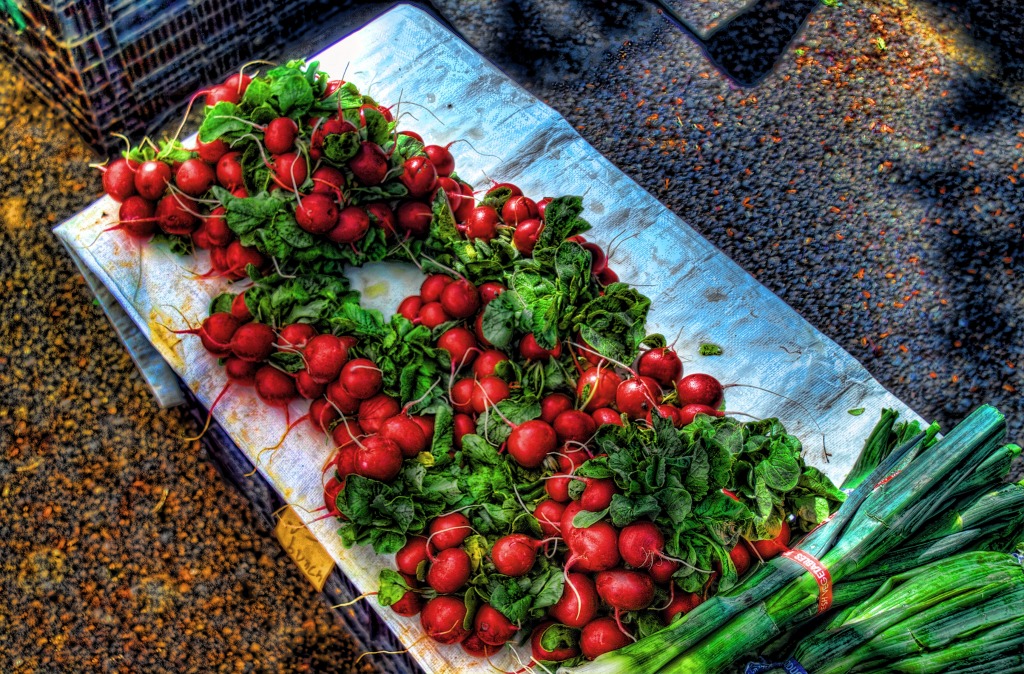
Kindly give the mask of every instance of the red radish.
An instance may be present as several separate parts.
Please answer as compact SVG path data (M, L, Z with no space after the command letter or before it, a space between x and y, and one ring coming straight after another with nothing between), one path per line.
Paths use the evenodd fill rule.
M579 410L570 409L560 413L555 419L553 426L560 443L565 443L570 441L584 444L589 441L596 431L597 425L592 417Z
M240 326L239 322L229 312L219 312L209 315L203 322L200 328L196 329L192 328L185 330L171 330L176 334L194 334L199 336L205 349L213 355L223 357L230 355L231 351L230 342Z
M356 132L357 128L347 121L336 118L331 118L324 121L317 126L310 139L309 151L311 159L315 161L320 159L323 155L323 146L328 136L352 132Z
M135 195L126 197L119 208L119 224L116 228L124 229L132 238L145 239L154 234L158 227L155 216L156 208L154 203L139 196Z
M414 131L410 130L405 130L397 132L400 135L404 135L414 139L421 143L424 143L422 136L418 133Z
M540 525L542 533L547 537L556 536L560 536L560 526L561 518L565 510L565 506L561 503L551 500L546 500L538 504L533 513Z
M370 398L379 392L382 386L382 373L373 362L365 358L357 358L345 363L340 374L340 381L350 395L356 399L363 400Z
M297 391L301 397L311 400L319 398L324 395L326 388L326 383L318 382L312 378L307 370L300 370L295 377L295 383Z
M428 529L429 535L428 540L435 549L442 550L460 546L471 533L470 521L461 513L453 512L438 517L431 521Z
M227 356L225 359L225 373L232 383L247 386L254 386L255 382L255 374L260 366L255 363L248 362L233 356Z
M465 230L466 236L470 239L478 239L486 242L491 240L497 236L498 216L497 212L490 206L481 205L474 208L468 215L465 221Z
M457 369L465 365L471 365L476 358L479 349L473 332L459 325L446 331L438 338L437 347L448 352L453 368Z
M435 421L433 415L424 415L411 417L413 421L419 425L428 446L432 443L434 434Z
M495 376L488 376L476 381L473 392L471 396L471 406L476 413L482 414L492 406L508 398L510 394L509 388L505 381Z
M358 182L365 186L374 186L383 182L388 171L389 165L387 156L379 145L364 140L354 157L347 164Z
M422 283L420 289L420 296L424 303L436 302L440 300L443 290L455 280L451 277L444 274L430 274Z
M612 408L603 407L592 411L591 415L598 426L606 424L612 424L621 426L624 425L620 413Z
M616 407L633 420L645 418L649 412L661 402L662 396L661 389L657 381L649 377L639 376L641 377L631 377L621 382L617 387L615 397Z
M767 560L775 557L788 550L788 546L791 538L791 531L788 523L784 519L780 531L774 538L765 540L752 541L751 544L758 555L763 560Z
M473 394L476 389L476 381L468 378L457 381L452 387L450 393L450 400L455 411L461 414L468 415L474 412L472 401Z
M482 323L483 319L483 312L480 312L474 320L474 332L480 344L487 347L494 346L486 338L483 332L483 327Z
M398 230L415 238L425 238L429 231L433 216L431 207L423 202L415 201L401 203L396 212Z
M199 218L194 214L198 212L198 205L190 198L181 194L169 194L161 198L157 205L155 215L160 229L169 234L181 236L186 236L192 233L198 226L200 222Z
M250 247L242 246L240 242L235 240L226 248L226 261L228 265L227 276L235 278L245 278L247 265L252 264L258 269L262 268L267 262L263 255L254 247Z
M469 635L469 631L464 627L467 611L465 604L461 599L451 596L438 596L428 601L421 611L421 625L428 636L439 643L444 644L453 644L461 642Z
M583 627L580 638L580 649L583 656L590 660L594 659L603 654L623 647L634 642L632 638L621 631L614 618L610 617L601 617L593 620Z
M324 99L329 97L342 87L345 83L345 80L341 79L335 79L333 80L329 80L326 84L324 92L321 97Z
M650 568L648 571L656 583L663 584L668 583L681 566L680 563L665 557L659 557Z
M378 435L371 435L366 438L356 447L354 457L354 468L356 474L372 479L387 483L393 481L401 470L403 458L401 450L395 442Z
M613 370L608 367L598 366L585 371L579 378L577 386L577 398L582 404L585 411L592 412L598 408L607 407L613 403L617 389L622 380Z
M453 420L453 438L457 449L462 450L462 438L466 435L476 433L476 424L472 417L464 413L459 413L454 415Z
M547 650L542 646L542 642L545 632L556 623L550 621L539 624L531 634L531 654L534 662L559 662L574 658L580 654L579 648L574 644L561 644L553 650Z
M389 607L397 614L406 617L411 617L417 615L423 609L423 600L419 593L409 589L401 598Z
M312 234L322 235L332 231L338 224L339 212L334 197L326 194L314 192L302 197L295 210L296 222L301 229Z
M583 358L590 364L595 365L608 366L608 361L595 350L580 336L579 341L580 351Z
M278 347L289 347L297 349L301 349L305 347L310 340L317 336L317 331L312 325L304 323L295 323L284 326L277 337L275 342Z
M219 138L205 144L201 139L197 139L197 144L196 148L199 158L211 165L216 165L220 158L229 151L229 145L223 139Z
M455 165L455 159L447 147L435 145L428 145L423 149L435 169L438 176L449 176L454 171Z
M397 225L394 212L385 202L374 202L364 206L371 220L371 224L375 224L385 230L385 237L392 241L397 235Z
M480 298L476 287L469 280L461 279L448 284L442 291L440 297L440 302L447 315L457 319L464 319L474 315L480 309Z
M232 196L242 199L249 197L248 190L243 186L241 186L236 188L231 191Z
M170 165L158 160L149 160L140 164L134 173L134 186L137 193L144 198L153 201L160 199L164 194L171 180L172 172Z
M214 248L209 239L205 221L202 221L196 229L192 232L191 237L192 242L195 248L201 250L208 250Z
M613 283L619 282L619 275L610 268L606 268L596 275L597 282L602 286L607 286Z
M693 422L698 414L704 414L715 417L720 417L724 416L724 412L702 404L688 404L679 409L679 426L685 426Z
M519 628L501 613L489 604L483 604L478 610L474 620L474 632L483 643L493 646L500 646L511 640L515 635Z
M384 421L379 430L380 435L393 441L398 445L404 458L414 458L421 452L427 450L427 440L420 425L406 414L399 414Z
M360 404L358 412L359 422L363 429L370 433L377 433L387 419L400 413L399 403L393 398L385 394L381 393L363 400Z
M591 270L594 275L599 274L607 269L607 259L603 250L596 244L588 242L584 242L580 245L591 253Z
M542 220L544 219L547 205L553 201L553 198L549 197L546 197L537 202L537 207L539 215Z
M340 418L338 411L330 403L326 398L317 398L311 403L308 414L308 419L315 429L320 431L326 433L334 421Z
M695 593L676 593L667 607L661 611L663 621L666 625L671 623L676 615L685 615L691 611L703 602L700 596Z
M356 446L358 439L363 437L364 434L362 429L357 422L347 419L343 419L331 432L331 438L336 448L342 449Z
M420 296L409 296L402 301L398 307L396 312L410 321L414 322L423 303Z
M455 209L455 216L458 223L464 223L468 218L476 206L474 196L474 192L471 186L466 183L460 183L460 190L463 198Z
M175 174L175 182L178 188L187 195L194 197L199 197L205 194L216 182L216 175L214 169L206 162L197 158L191 158L181 163Z
M400 179L407 189L411 198L420 198L429 194L434 188L437 181L437 173L435 168L428 157L416 155L404 161L403 170Z
M752 560L751 555L744 541L740 540L732 549L729 554L731 560L736 569L737 575L742 576L749 570Z
M337 197L341 195L341 189L345 183L345 177L343 173L337 169L329 166L321 166L313 172L312 177L313 184L312 193L323 194L328 196Z
M603 601L617 611L637 611L647 608L654 599L654 582L648 574L641 571L633 571L622 569L613 569L600 572L596 575L596 591Z
M531 256L540 235L543 231L544 225L541 220L534 218L519 221L513 234L513 244L522 256Z
M567 573L563 592L560 598L549 610L549 615L559 622L570 627L581 628L595 618L599 605L599 598L593 581L587 576L580 573Z
M618 541L618 548L623 560L629 565L638 569L650 569L657 560L663 557L665 544L664 535L655 523L645 520L639 520L626 526L620 531Z
M207 215L203 222L207 235L212 246L221 247L228 246L235 238L234 232L227 226L226 210L223 206L218 206Z
M122 203L130 197L136 194L135 180L135 170L139 163L120 158L115 160L103 169L102 178L103 190L116 201Z
M471 570L471 561L468 554L461 548L456 547L440 551L433 559L427 571L426 579L431 588L440 594L449 594L454 593L463 588L468 581Z
M240 326L235 332L231 340L231 350L239 358L252 362L261 362L266 360L274 351L276 336L272 328L266 324L255 322L251 322Z
M228 102L236 104L240 101L240 94L225 85L219 85L208 88L205 97L205 105L212 108L221 102Z
M572 500L569 494L569 485L573 478L569 474L556 473L545 480L545 490L551 501L563 504L570 502Z
M513 533L498 539L494 544L491 550L492 561L498 573L512 577L518 577L526 575L533 567L536 561L538 547L542 546L543 542L520 533Z
M560 393L553 393L544 397L541 401L541 419L550 424L554 424L555 420L561 413L573 409L573 401L567 395Z
M491 281L481 284L478 288L482 304L484 307L501 294L506 291L506 287L498 282Z
M677 387L680 402L683 406L690 404L700 404L715 409L720 407L724 398L724 388L720 382L709 374L695 373L686 376L679 380Z
M219 184L223 187L229 190L234 190L244 186L244 176L243 169L240 162L241 156L241 152L228 152L219 159L216 166L216 174Z
M602 571L613 568L621 562L617 544L617 533L611 524L603 520L585 528L576 528L571 521L582 508L577 502L567 506L560 523L561 531L571 553L566 562L566 569L574 568L588 572Z
M637 370L640 375L652 378L664 387L670 387L682 377L682 362L674 350L668 347L661 347L648 350L641 355L637 364Z
M327 238L337 244L351 244L363 238L369 229L371 223L368 213L360 206L349 206L338 213L336 226L327 233Z
M308 176L308 166L306 158L297 152L287 152L282 154L274 155L270 166L274 183L284 189L291 191L298 191L299 187L305 182Z
M234 93L236 96L241 97L245 92L251 82L251 77L242 73L235 73L228 77L221 86Z
M332 476L324 486L324 498L325 506L329 514L333 515L339 513L337 502L337 498L343 488L343 483L336 477Z
M669 404L659 404L651 410L647 412L645 419L649 425L653 425L653 415L657 414L662 418L670 420L674 426L678 427L682 426L679 414L679 408Z
M522 190L516 185L509 183L497 183L490 187L485 194L485 198L494 194L500 190L508 190L510 195L509 198L517 196L522 196L523 194Z
M561 451L557 459L560 470L566 473L571 473L592 457L587 449L580 444L572 445L567 444Z
M538 344L533 333L529 333L522 338L519 345L520 354L526 359L532 361L539 361L546 362L552 357L558 358L561 354L561 342L556 342L555 347L550 350L544 349Z
M326 384L339 377L343 367L348 357L348 351L343 342L335 335L327 333L318 335L309 340L303 351L303 357L306 364L306 368L312 380L319 383Z
M255 389L258 397L266 405L278 408L284 408L298 396L293 379L287 374L269 365L264 365L255 373Z
M538 468L549 454L557 448L557 437L552 426L540 420L528 420L514 428L508 438L507 445L507 450L510 456L520 465L526 468Z
M471 634L460 643L461 648L469 655L476 658L483 659L489 658L498 653L502 648L502 646L494 646L483 643L476 634Z
M618 491L613 479L609 478L598 479L596 478L574 478L581 479L585 482L585 486L579 500L580 505L587 511L598 512L610 506L613 497Z
M268 152L272 154L282 154L292 151L295 146L295 141L298 134L298 126L295 121L287 117L279 117L270 121L266 126L264 133L264 144Z
M508 362L508 357L501 351L491 349L482 352L475 360L473 366L473 372L476 377L481 378L494 375L496 369L500 363Z
M432 329L450 320L443 307L440 302L430 302L422 305L417 315L420 323L430 329Z
M426 566L428 559L428 552L427 539L422 536L409 536L406 543L396 554L396 566L401 573L413 576L421 576L421 565Z
M535 202L527 197L519 195L510 197L505 203L502 209L502 219L506 224L518 227L519 224L527 220L539 218L539 213Z
M360 407L360 400L353 397L345 388L340 379L338 379L328 384L325 395L332 405L336 406L341 413L348 415L357 413Z

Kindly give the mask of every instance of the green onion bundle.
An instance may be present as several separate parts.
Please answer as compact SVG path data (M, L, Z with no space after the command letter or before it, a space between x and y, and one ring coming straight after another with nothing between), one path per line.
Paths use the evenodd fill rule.
M1006 431L1003 416L991 406L982 406L933 446L925 448L925 431L892 451L848 497L834 517L799 542L799 549L822 562L836 586L870 568L877 562L930 530L960 504L970 504L989 491L1009 467L1008 458L1021 450L1014 446L1000 447ZM803 567L783 556L769 561L728 593L711 598L665 629L580 667L562 668L566 674L611 674L617 672L676 672L682 674L711 674L722 671L744 655L756 651L785 632L814 618L818 612L819 584ZM972 536L961 536L948 554L971 548ZM884 579L851 593L853 601L873 592Z

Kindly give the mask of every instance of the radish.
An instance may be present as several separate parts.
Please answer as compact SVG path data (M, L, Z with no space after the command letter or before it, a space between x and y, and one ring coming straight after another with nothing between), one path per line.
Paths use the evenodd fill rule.
M226 210L223 206L218 206L210 212L203 221L206 231L207 236L212 246L221 247L226 247L233 241L235 237L234 233L227 224L226 214Z
M440 594L452 594L463 588L469 579L471 571L471 561L469 556L461 547L453 547L442 550L432 559L426 575L426 580L430 587Z
M348 419L342 418L342 422L335 426L331 433L331 437L335 447L338 449L354 448L357 444L358 440L364 435L363 431L358 422Z
M473 364L473 369L474 375L478 378L488 377L494 374L497 367L504 362L508 362L508 357L501 351L491 349L482 352L475 360Z
M752 562L752 558L750 552L747 547L745 542L741 539L732 549L729 554L731 560L736 570L737 575L742 577L749 569Z
M229 147L223 138L219 138L205 144L201 139L197 139L196 151L200 159L210 164L215 166L221 157L222 157L229 151Z
M569 485L572 479L571 475L563 473L556 473L545 480L545 491L552 501L562 504L568 503L572 500L569 494Z
M661 611L662 619L666 625L670 624L677 615L685 615L691 611L703 602L700 596L695 593L683 593L679 594L675 594L672 600L666 608Z
M650 569L658 558L662 558L665 545L664 535L655 523L645 520L640 520L627 525L620 531L618 541L618 549L623 560L632 567L639 569Z
M367 433L377 433L385 421L389 418L399 414L400 408L398 401L383 393L365 399L360 403L358 411L359 423Z
M337 408L342 413L348 415L357 413L359 409L361 401L350 394L345 388L340 379L337 379L328 384L325 394L328 401Z
M420 296L424 303L437 302L440 300L443 290L455 280L451 277L444 274L430 274L422 283L420 287Z
M460 190L462 197L455 210L455 215L457 223L465 223L476 206L473 189L468 183L460 182Z
M543 221L547 205L553 201L553 198L549 197L546 197L537 202L537 209L540 217Z
M310 158L316 161L322 158L323 154L323 146L328 136L335 135L357 131L356 127L347 121L336 118L330 118L320 123L315 129L311 136L309 148Z
M471 406L476 413L481 414L488 410L494 405L508 398L510 394L509 388L505 381L495 376L488 376L476 381L471 398Z
M580 638L580 649L583 656L590 660L594 659L603 654L623 647L634 642L631 636L622 632L613 617L600 617L593 620L583 627Z
M227 90L234 93L239 99L245 92L251 82L251 77L240 72L233 74L226 78L222 85Z
M443 289L440 295L440 302L447 315L455 319L464 319L476 314L480 307L480 298L476 287L469 281L465 279L460 279L449 284Z
M317 331L312 325L305 323L294 323L283 327L277 337L275 343L279 347L290 347L296 349L303 349L311 339L317 336Z
M118 158L102 169L102 183L104 191L116 201L121 203L136 194L135 173L138 163L124 158Z
M398 135L404 135L414 139L421 143L425 142L424 141L421 135L415 131L409 130L398 131Z
M172 170L168 164L158 160L149 160L142 163L134 170L134 187L136 192L144 198L153 201L160 199L164 194L171 180Z
M428 550L427 539L422 536L409 536L406 543L396 554L396 566L401 573L412 576L420 576L428 561Z
M620 560L617 543L617 533L613 526L606 521L600 521L586 528L577 528L572 523L572 519L583 509L578 502L567 506L560 523L561 532L571 553L565 565L566 574L570 568L578 568L583 571L590 572L602 571L613 568L619 564Z
M485 198L493 195L500 190L508 190L509 194L509 198L517 196L522 196L523 194L522 190L516 185L509 183L497 183L490 187L485 194Z
M457 449L462 450L462 439L465 435L474 434L476 431L476 424L472 417L464 413L459 413L454 415L453 420L453 439Z
M612 424L620 426L624 425L623 421L619 412L611 408L605 407L592 410L591 415L597 425L599 426L607 424Z
M596 432L597 426L595 420L584 412L578 410L570 409L560 413L555 419L553 425L557 437L560 443L572 442L586 444Z
M428 157L416 155L406 160L403 165L403 171L399 178L409 191L409 195L414 198L420 198L429 194L434 188L437 181L437 173L435 167Z
M424 147L424 151L435 169L437 175L446 177L451 175L455 167L455 160L448 147L435 145L428 145Z
M401 470L403 459L401 450L395 442L378 435L370 435L359 444L355 450L354 459L354 465L355 473L364 477L387 483L393 481Z
M433 439L435 424L435 419L433 415L424 415L411 417L414 422L419 426L424 436L427 445L429 446Z
M240 94L225 85L217 85L207 89L205 97L205 106L210 107L214 107L221 102L229 102L236 105L240 100Z
M531 256L544 226L543 222L536 218L520 220L513 234L513 244L522 256Z
M431 521L428 529L429 535L428 540L437 551L460 546L471 533L471 528L469 520L462 513L454 512L439 516Z
M561 354L561 342L556 342L555 347L549 351L539 346L533 333L529 333L522 338L519 345L520 354L526 359L530 361L537 361L546 362L552 357L558 358Z
M667 584L682 565L680 563L665 557L659 557L647 571L657 584Z
M641 376L650 377L664 387L670 387L682 377L682 363L676 352L667 346L648 350L641 355L637 364L637 371Z
M432 329L450 320L443 307L440 302L430 302L422 305L417 315L417 317L422 325Z
M241 152L228 152L219 159L216 166L216 175L219 184L226 189L233 190L240 188L244 186L244 173L240 162L241 156Z
M471 414L475 411L472 404L473 393L476 391L476 381L468 378L457 381L451 388L449 396L453 409L460 414L467 415Z
M788 523L784 519L780 531L774 538L765 540L752 541L751 544L759 557L763 560L771 559L788 550L788 546L791 538L791 531Z
M543 421L534 419L513 427L507 441L507 451L518 464L526 468L538 468L550 452L554 451L557 446L557 437L552 426Z
M500 646L511 640L520 628L510 621L501 613L489 604L482 604L478 610L474 620L474 632L483 643L493 646Z
M397 237L397 226L394 212L385 202L373 202L364 206L371 220L371 225L375 224L383 229L387 239L392 240Z
M615 397L616 406L619 410L633 420L645 418L651 410L661 402L662 396L660 385L653 378L641 376L635 376L621 382L617 387Z
M185 161L180 165L175 173L175 183L180 190L191 197L199 197L205 194L216 182L216 175L214 169L206 162L197 158L192 158Z
M300 396L306 399L311 400L319 398L324 395L326 388L326 384L314 380L307 370L300 370L295 376L295 381L296 389Z
M560 414L573 409L573 400L566 395L561 393L553 393L544 397L541 401L541 419L552 425ZM556 435L558 429L556 428Z
M235 332L230 343L232 352L241 359L252 362L263 362L273 353L276 336L272 328L266 324L255 322L251 322L240 326Z
M596 478L580 478L578 477L573 479L581 480L585 483L585 487L579 499L579 503L585 511L598 512L610 506L613 497L618 491L613 479L609 478L598 479Z
M619 282L620 279L617 273L610 268L606 268L596 275L596 281L602 286L607 286Z
M168 234L182 236L186 236L192 233L198 226L200 221L196 214L199 206L190 198L181 194L168 194L158 201L155 214L158 224L161 230Z
M334 421L340 418L338 410L325 398L317 398L311 403L307 417L309 422L313 425L314 429L326 433Z
M519 224L527 220L535 219L539 219L539 212L535 202L527 197L519 195L510 197L505 203L502 209L502 219L506 224L518 227Z
M351 244L363 238L369 229L371 224L369 214L360 206L349 206L339 212L336 226L327 233L327 238L337 244Z
M715 417L723 417L725 413L712 407L701 404L686 404L679 410L678 417L680 426L685 426L693 422L698 414L704 414Z
M132 237L138 239L146 239L153 235L158 227L155 216L156 208L154 203L140 196L134 195L125 198L120 206L118 216L120 224L110 229L122 229Z
M299 227L305 231L317 235L327 234L338 225L339 213L335 199L331 196L313 191L315 192L302 196L295 210L296 221Z
M476 358L479 351L474 333L466 328L459 326L447 330L438 338L437 347L448 352L453 369L457 369L463 366L472 364Z
M373 362L365 358L357 358L345 363L340 374L340 380L346 391L353 397L360 400L364 400L370 398L379 392L382 386L382 372Z
M204 348L213 355L220 357L225 357L231 354L231 341L241 324L229 312L217 312L207 317L198 329L192 328L185 330L170 330L175 334L193 334L199 336Z
M399 204L396 215L398 230L415 238L425 238L429 231L433 216L431 207L423 202L415 201L410 201Z
M589 242L582 242L582 247L591 253L591 272L596 275L604 272L607 268L607 258L603 250L596 244Z
M389 165L387 156L379 145L368 141L364 141L355 155L348 161L348 166L359 183L365 186L374 186L383 182L388 171Z
M398 445L404 458L414 458L421 452L427 450L427 440L420 425L410 417L404 413L389 418L382 423L378 432L381 436L390 439Z
M531 654L534 662L561 662L569 659L574 658L580 654L579 648L574 644L561 644L553 650L548 650L543 647L542 643L545 632L556 623L549 621L540 624L535 628L531 634Z
M721 406L724 398L724 388L720 382L709 374L695 373L686 376L678 381L677 388L679 398L681 405L697 404L716 409Z
M268 152L272 154L282 154L292 151L295 146L295 141L298 135L298 126L295 121L287 117L278 117L267 123L264 133L264 144Z
M339 513L337 503L337 499L344 486L342 482L337 477L332 476L324 486L324 503L329 515L335 515Z
M393 603L390 607L395 613L404 617L412 617L420 613L423 607L423 600L419 593L413 590L407 590L399 600Z
M478 287L478 289L483 307L486 307L491 301L495 299L501 294L507 290L505 286L497 282L490 281L482 284Z
M227 356L225 359L225 373L232 383L247 386L254 386L255 382L255 374L260 366L255 363L248 362L233 356Z
M421 611L421 625L428 636L441 644L453 644L461 642L469 635L469 631L464 627L467 611L465 604L461 599L450 596L438 596L428 601Z
M497 212L490 206L482 205L476 207L470 212L465 220L465 234L470 240L478 239L482 241L487 242L497 237L498 216Z
M496 570L501 574L512 577L518 577L526 575L533 567L535 563L538 549L544 545L543 541L537 540L520 533L513 533L498 539L494 544L491 550L491 556Z
M566 508L563 504L552 500L546 500L538 504L533 513L540 525L542 533L548 537L557 536L561 536L560 522Z
M632 571L619 568L600 572L596 576L596 589L598 594L605 603L614 608L617 614L621 611L636 611L648 608L654 599L654 583L649 574L639 571Z
M421 297L419 295L406 297L399 305L396 312L410 321L415 322L419 311L423 303Z
M559 622L570 627L580 628L595 618L599 605L599 599L594 583L589 577L579 573L567 573L563 592L559 600L549 608L549 615Z
M342 188L345 183L345 177L343 173L334 167L323 165L318 168L313 172L311 177L313 184L312 193L321 194L334 197L341 197L342 193Z
M228 267L225 273L229 277L238 279L246 277L246 268L250 263L258 269L263 268L267 262L266 258L254 247L243 246L239 241L236 240L227 246L226 253L226 260Z
M598 408L607 407L614 401L617 389L622 380L620 376L608 367L598 366L585 371L579 378L577 386L577 398L582 404L585 411L592 412Z
M662 418L670 420L674 426L678 428L682 426L679 408L669 404L659 404L647 413L645 418L648 424L653 426L653 415L657 414Z
M303 351L303 356L308 374L314 382L326 384L339 377L348 357L347 349L342 341L334 335L329 333L318 335L309 340Z
M287 152L282 154L274 155L269 166L271 170L274 183L282 188L296 193L300 187L308 177L308 165L305 157L295 152Z
M471 634L461 642L460 645L464 652L475 658L484 659L491 657L502 650L502 646L493 646L485 643L475 634Z
M289 375L269 365L264 365L255 373L255 388L257 395L264 404L277 408L286 408L289 403L298 396L294 381Z

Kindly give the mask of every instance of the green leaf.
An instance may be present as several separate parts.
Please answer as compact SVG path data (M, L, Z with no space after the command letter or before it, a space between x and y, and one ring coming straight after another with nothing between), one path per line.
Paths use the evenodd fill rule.
M516 425L540 417L541 409L539 401L525 398L509 398L501 401L495 406L500 414L489 410L479 416L477 423L477 434L484 437L490 443L499 444L505 441L511 433L511 429L505 419Z
M491 606L515 624L521 623L526 620L534 598L514 580L509 578L497 581L491 590L490 601Z
M232 304L236 295L232 293L222 293L213 299L210 306L209 311L210 314L219 313L230 313Z
M698 349L699 356L719 356L723 354L723 350L721 346L711 343L701 343Z
M295 117L305 114L314 102L312 88L301 72L292 71L273 77L270 86L271 100L281 115Z
M243 95L241 103L244 108L252 109L262 105L268 101L272 94L269 82L264 78L257 78L253 79L247 87Z
M398 572L389 568L385 568L380 570L379 581L379 587L377 596L377 600L380 605L385 607L390 606L401 600L410 589L408 585Z
M275 351L268 359L269 363L281 370L288 373L293 374L303 370L306 366L301 354L287 351Z
M621 528L637 520L644 518L654 519L661 513L661 506L657 498L651 495L645 495L635 498L630 498L622 494L614 494L609 509L612 522L615 526Z
M381 146L386 145L390 139L390 134L389 125L385 117L378 110L368 108L361 111L365 120L365 129L367 140Z
M512 197L512 189L508 187L491 188L485 195L484 199L481 201L481 205L485 205L494 208L499 214L507 201Z
M330 134L326 136L323 142L323 153L326 158L332 162L339 165L343 164L355 156L360 148L360 140L357 132L349 132L338 134Z
M588 528L603 519L610 512L610 508L605 508L599 511L593 511L581 510L575 515L572 522L572 526L576 528Z
M583 212L582 198L575 196L564 196L555 199L546 206L545 213L545 226L538 239L537 248L544 248L557 246L567 238L586 232L590 229L590 224L578 216Z
M564 587L564 574L556 566L552 565L545 571L533 579L528 592L533 599L532 604L532 609L535 613L542 609L552 606L560 600Z
M865 412L865 408L861 407L862 408L856 408L848 410L848 414L852 416L859 416Z
M554 623L545 630L541 636L540 642L541 648L548 652L569 648L575 648L578 643L579 637L579 631L561 624Z
M209 143L223 136L231 134L240 135L252 131L252 126L244 120L237 105L226 101L220 101L211 109L207 109L199 131L199 137L202 142Z
M504 349L510 345L515 334L519 329L521 320L525 307L516 293L504 292L488 304L484 310L482 322L482 329L485 339L497 348Z

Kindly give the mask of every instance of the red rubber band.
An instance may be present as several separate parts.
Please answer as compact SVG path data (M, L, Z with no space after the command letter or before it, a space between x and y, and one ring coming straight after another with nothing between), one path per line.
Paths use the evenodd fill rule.
M811 555L799 549L791 549L782 553L783 556L799 564L816 579L819 588L818 605L818 614L825 612L831 607L833 599L833 586L831 576L827 568L817 559Z

